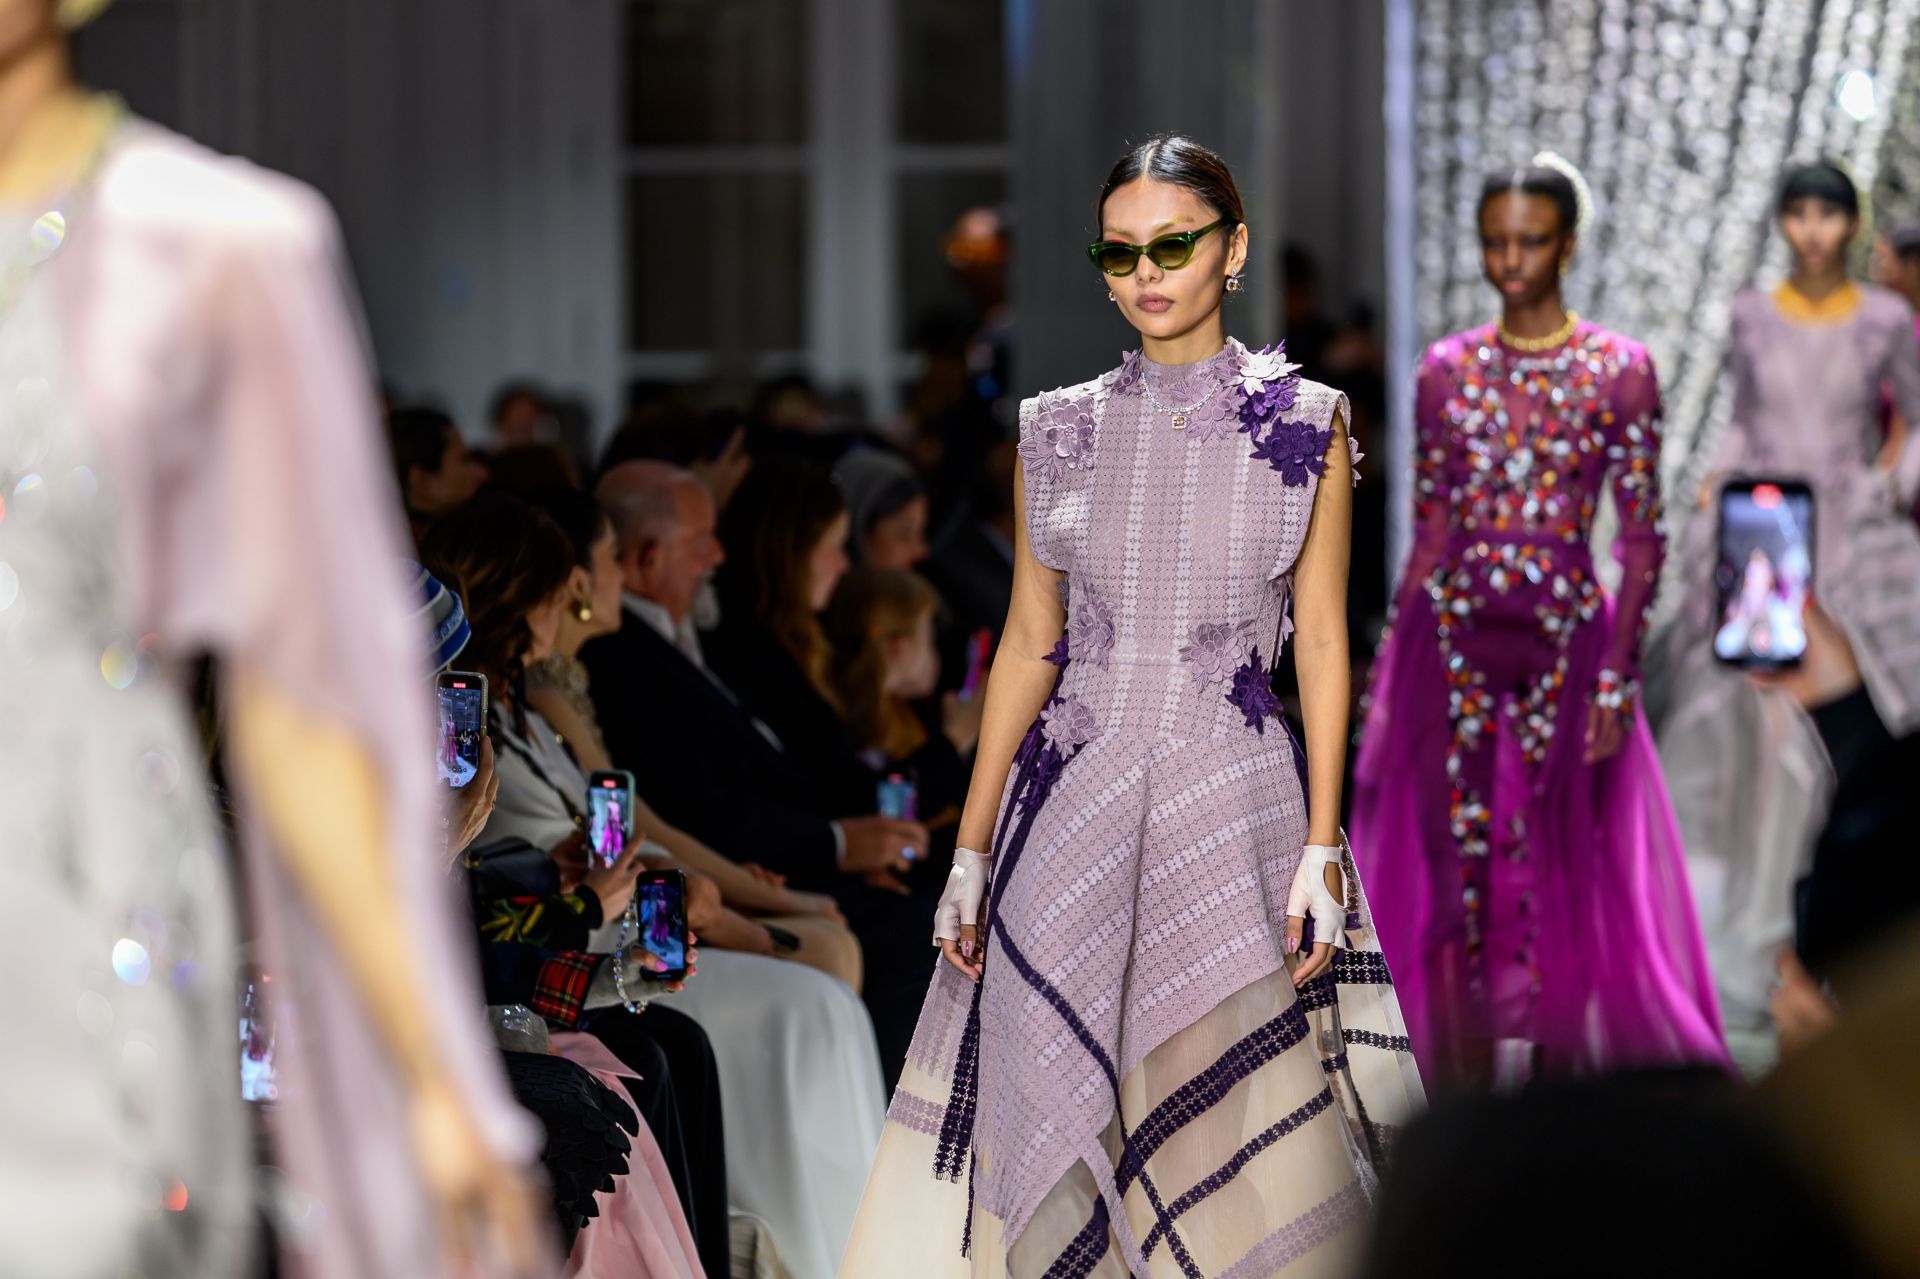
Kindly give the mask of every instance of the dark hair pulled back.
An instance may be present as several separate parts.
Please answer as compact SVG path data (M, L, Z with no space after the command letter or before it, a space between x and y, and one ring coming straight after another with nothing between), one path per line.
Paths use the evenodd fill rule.
M1187 136L1161 133L1132 146L1110 170L1096 202L1095 231L1104 225L1105 201L1120 187L1141 177L1174 185L1193 193L1231 223L1230 230L1244 223L1243 201L1228 167L1218 154Z
M1577 233L1579 218L1579 198L1571 178L1558 169L1542 165L1524 165L1505 170L1491 172L1485 177L1476 213L1476 219L1484 215L1487 204L1500 195L1514 193L1544 197L1553 201L1560 213L1562 233L1572 236Z

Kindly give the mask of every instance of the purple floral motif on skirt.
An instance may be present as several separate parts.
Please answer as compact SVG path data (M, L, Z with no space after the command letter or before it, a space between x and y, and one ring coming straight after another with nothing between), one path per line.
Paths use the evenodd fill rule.
M1192 667L1196 689L1229 680L1243 655L1247 622L1236 623L1202 623L1191 628L1188 643L1180 649L1180 657Z
M1226 698L1245 715L1247 726L1264 735L1264 719L1277 715L1281 704L1271 689L1271 676L1261 660L1259 649L1255 646L1248 660L1233 673L1232 686Z
M1044 736L1059 752L1066 753L1090 740L1098 730L1092 712L1078 699L1067 699L1049 707L1042 714Z
M1083 595L1081 607L1073 611L1069 619L1067 635L1071 642L1071 650L1083 660L1094 666L1104 668L1115 638L1112 608L1096 593L1089 589Z

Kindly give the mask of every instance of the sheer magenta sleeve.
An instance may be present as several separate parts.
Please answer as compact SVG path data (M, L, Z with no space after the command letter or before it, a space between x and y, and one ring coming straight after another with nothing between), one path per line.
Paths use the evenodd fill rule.
M1443 556L1453 516L1453 490L1447 408L1451 379L1439 345L1428 349L1416 371L1414 405L1415 446L1414 469L1415 482L1413 548L1402 579L1401 594L1420 589Z
M1611 490L1620 523L1615 550L1623 571L1615 602L1615 617L1604 663L1603 677L1610 671L1628 695L1639 680L1640 651L1664 556L1665 542L1659 474L1661 403L1656 373L1649 357L1641 352L1615 384L1606 446Z

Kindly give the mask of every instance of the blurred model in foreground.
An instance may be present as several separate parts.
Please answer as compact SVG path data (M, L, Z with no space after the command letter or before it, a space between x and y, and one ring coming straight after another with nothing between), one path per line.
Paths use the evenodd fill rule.
M250 1273L257 1202L249 1127L239 1094L234 904L174 658L210 652L224 675L234 773L255 828L242 862L252 917L281 1008L274 1160L310 1206L288 1241L302 1275L402 1278L526 1269L539 1242L519 1165L537 1138L510 1099L485 1031L471 951L444 884L425 673L399 558L403 542L375 428L372 382L347 298L332 220L313 192L139 121L72 84L66 31L99 6L0 0L0 868L12 922L0 934L0 966L16 974L0 1049L0 1254L8 1271L41 1277L141 1274L220 1279Z
M1790 644L1830 633L1845 637L1878 720L1897 738L1920 727L1920 536L1905 515L1920 488L1920 452L1912 425L1920 420L1920 355L1911 309L1897 293L1850 280L1846 252L1861 228L1859 194L1846 172L1824 161L1790 170L1781 187L1777 218L1792 254L1788 280L1770 293L1749 289L1732 302L1733 405L1683 541L1683 614L1664 636L1659 652L1673 686L1659 736L1729 1033L1764 1033L1777 952L1792 937L1793 883L1804 872L1829 803L1833 768L1805 709L1777 686L1778 676L1742 671L1742 651L1799 660ZM1834 624L1766 628L1735 646L1724 595L1709 575L1737 547L1726 490L1750 486L1755 476L1808 488L1811 530L1768 543L1779 554L1768 570ZM1900 422L1892 439L1883 437L1883 395L1889 391Z
M1720 1059L1719 1026L1674 824L1648 730L1636 718L1641 633L1663 554L1658 473L1660 402L1653 364L1640 345L1565 310L1559 281L1584 225L1585 187L1566 162L1544 154L1531 166L1488 177L1478 210L1486 276L1502 297L1501 319L1433 344L1417 370L1416 543L1397 592L1394 623L1378 657L1356 777L1354 834L1422 1067L1448 1085L1516 1083L1537 1072L1586 1072L1620 1064ZM1621 588L1612 599L1597 580L1588 538L1603 489L1610 485L1620 522Z
M935 937L943 951L841 1274L866 1279L918 1276L1340 1275L1353 1265L1382 1150L1423 1099L1387 974L1338 824L1348 697L1345 597L1352 473L1343 396L1298 377L1277 348L1253 351L1225 335L1221 304L1237 288L1249 241L1239 193L1219 157L1186 138L1160 137L1135 146L1112 170L1096 204L1098 239L1086 250L1142 347L1101 378L1024 401L1020 411L1019 529L1013 602L990 678L978 756ZM1270 686L1270 662L1290 629L1297 649L1307 748L1292 738Z

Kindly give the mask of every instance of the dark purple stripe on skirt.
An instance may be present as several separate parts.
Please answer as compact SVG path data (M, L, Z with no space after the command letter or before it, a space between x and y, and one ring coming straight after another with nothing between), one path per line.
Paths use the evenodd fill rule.
M1090 1218L1062 1253L1044 1273L1043 1279L1087 1279L1094 1268L1107 1254L1110 1244L1108 1208L1104 1197L1096 1195Z
M1220 1169L1176 1199L1169 1210L1170 1217L1178 1218L1224 1186L1242 1171L1253 1158L1330 1107L1334 1101L1331 1090L1324 1087L1318 1094L1284 1118L1251 1139ZM1161 1227L1158 1223L1143 1240L1142 1253L1149 1258L1159 1242Z
M1152 1111L1131 1136L1115 1180L1123 1194L1150 1158L1173 1134L1217 1104L1236 1084L1307 1037L1308 1023L1305 1011L1297 1002L1276 1017L1243 1037L1211 1066L1176 1089Z

